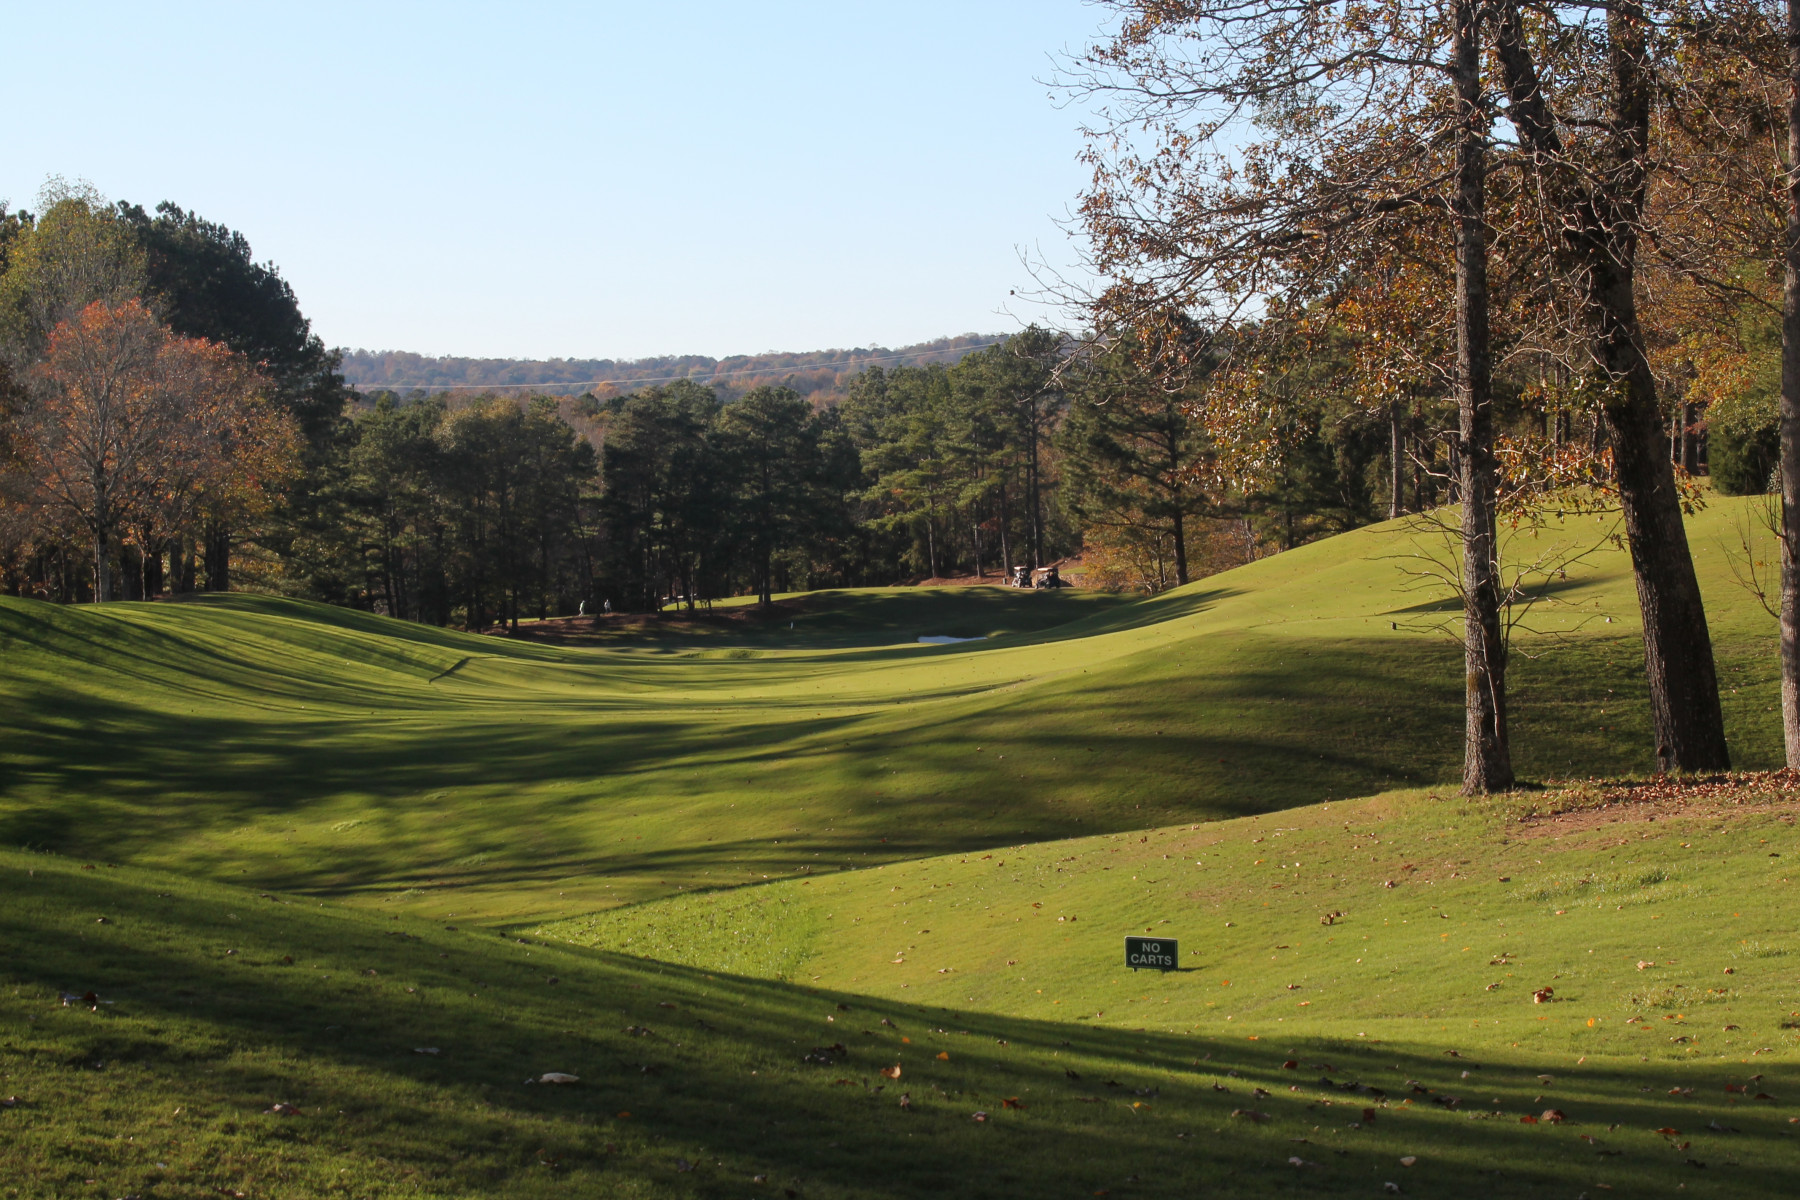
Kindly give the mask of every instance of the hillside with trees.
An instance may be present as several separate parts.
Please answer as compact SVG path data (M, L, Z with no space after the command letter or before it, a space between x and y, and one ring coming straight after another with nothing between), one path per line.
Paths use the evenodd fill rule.
M372 391L570 395L593 394L604 397L683 380L712 388L725 399L733 399L758 386L782 386L825 404L842 397L850 379L869 367L952 365L967 354L1003 340L1002 336L968 334L890 349L882 347L730 356L722 359L696 355L662 356L628 360L596 359L523 360L425 356L401 351L342 350L341 369L348 386L360 392Z

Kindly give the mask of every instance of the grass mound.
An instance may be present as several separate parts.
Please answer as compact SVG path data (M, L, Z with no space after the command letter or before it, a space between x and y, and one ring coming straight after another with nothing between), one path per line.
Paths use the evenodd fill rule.
M549 923L538 934L705 968L735 959L732 938L757 930L767 973L882 997L1027 1017L1217 1035L1445 1038L1489 1054L1521 1047L1540 1055L1641 1057L1656 1062L1751 1062L1800 1050L1800 989L1782 959L1800 951L1787 910L1799 853L1800 782L1785 774L1688 789L1660 785L1607 792L1535 793L1476 803L1428 791L1394 793L1237 820L1002 848L709 895L686 896ZM1156 934L1180 941L1183 969L1170 975L1122 970L1124 934Z

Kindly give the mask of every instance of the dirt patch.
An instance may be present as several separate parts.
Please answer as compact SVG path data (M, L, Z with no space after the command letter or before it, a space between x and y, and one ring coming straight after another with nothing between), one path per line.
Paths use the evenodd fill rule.
M1559 836L1621 824L1647 824L1674 819L1779 813L1791 822L1800 812L1800 771L1784 769L1770 772L1747 772L1682 778L1659 777L1643 781L1588 780L1534 797L1531 809L1516 820L1522 837Z

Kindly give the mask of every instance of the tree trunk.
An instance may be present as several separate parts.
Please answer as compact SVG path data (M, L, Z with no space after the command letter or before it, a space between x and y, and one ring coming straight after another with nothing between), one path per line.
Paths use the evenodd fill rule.
M209 591L225 592L230 590L230 561L231 533L229 528L221 523L211 523L206 527L204 548L206 587Z
M1172 518L1172 536L1177 586L1184 586L1190 582L1185 535L1185 515L1180 506L1180 499L1178 495Z
M1044 566L1042 527L1041 485L1039 453L1039 422L1036 396L1028 402L1031 406L1029 424L1028 498L1030 506L1030 524L1032 565L1034 569Z
M1462 792L1471 795L1507 790L1514 782L1508 739L1505 681L1506 653L1502 627L1496 539L1497 464L1494 453L1485 206L1487 131L1481 96L1480 11L1477 0L1456 0L1453 60L1459 122L1458 185L1455 198L1457 386L1460 436L1454 452L1462 511L1461 532L1465 643L1465 757Z
M95 578L94 603L109 603L113 598L113 583L110 538L106 530L103 528L96 532L94 539L94 568Z
M1516 0L1502 6L1498 52L1511 98L1509 116L1522 141L1533 151L1538 173L1562 215L1563 259L1577 287L1589 349L1607 392L1594 435L1610 440L1640 602L1659 771L1709 771L1729 768L1711 642L1664 436L1664 426L1635 303L1635 264L1648 180L1653 82L1646 33L1649 23L1638 0L1623 0L1605 10L1607 63L1611 86L1606 105L1608 170L1592 176L1568 164L1562 137L1532 59Z
M1780 400L1780 475L1782 522L1779 618L1781 669L1781 708L1786 766L1800 769L1800 0L1788 0L1787 8L1790 84L1788 116L1788 206L1785 251L1781 395Z
M1403 408L1397 400L1389 406L1390 438L1390 494L1389 519L1395 519L1404 512L1404 488L1405 438L1403 424Z
M144 583L145 599L152 599L165 591L166 579L164 560L164 545L156 545L144 554Z
M1011 580L1013 564L1009 530L1010 518L1009 493L1004 481L1004 474L999 494L1000 504L1000 536L1003 571L1005 578Z

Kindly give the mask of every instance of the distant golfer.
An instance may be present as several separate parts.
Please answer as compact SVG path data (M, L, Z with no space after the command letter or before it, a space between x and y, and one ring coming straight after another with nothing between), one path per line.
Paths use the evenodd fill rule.
M580 602L578 609L578 617L585 617L585 600Z
M605 614L610 614L612 610L609 597L603 601L603 610Z

